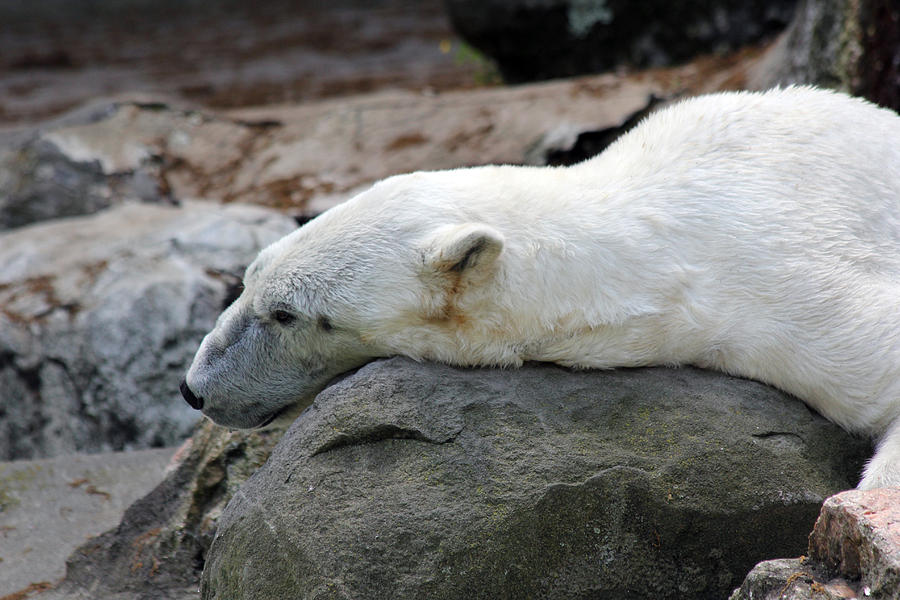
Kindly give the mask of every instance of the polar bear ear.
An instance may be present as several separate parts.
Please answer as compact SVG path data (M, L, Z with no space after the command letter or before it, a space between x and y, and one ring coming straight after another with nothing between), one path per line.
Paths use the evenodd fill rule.
M424 258L424 265L431 270L443 273L472 273L483 270L495 261L503 249L504 239L501 233L488 225L476 223L444 226L435 231L425 247Z

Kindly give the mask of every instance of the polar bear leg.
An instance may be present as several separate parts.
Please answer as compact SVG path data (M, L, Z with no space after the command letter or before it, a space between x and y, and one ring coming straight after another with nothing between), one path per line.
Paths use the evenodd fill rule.
M876 453L868 462L865 468L863 477L859 484L858 489L871 489L889 487L900 487L900 418L898 418L889 428L878 444Z

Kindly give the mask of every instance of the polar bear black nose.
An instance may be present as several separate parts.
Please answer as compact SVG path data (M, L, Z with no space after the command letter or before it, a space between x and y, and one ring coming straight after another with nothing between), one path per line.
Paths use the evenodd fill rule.
M180 391L184 398L191 407L197 410L201 410L203 407L203 398L198 398L190 389L187 384L186 380L183 380L180 385Z

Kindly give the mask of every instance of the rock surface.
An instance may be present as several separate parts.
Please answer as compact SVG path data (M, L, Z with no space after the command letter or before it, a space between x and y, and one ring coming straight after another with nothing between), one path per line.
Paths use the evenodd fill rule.
M98 535L118 524L126 508L156 487L163 478L165 468L175 449L155 449L99 456L77 454L39 460L0 463L0 592L0 598L31 586L52 586L65 575L65 562L70 553L90 536Z
M848 600L856 597L856 592L842 580L832 580L827 573L813 565L804 557L794 559L775 559L761 562L750 571L740 588L736 589L728 600Z
M91 214L108 207L130 201L171 204L182 198L222 199L235 166L266 124L240 123L208 114L155 102L121 101L100 101L40 126L18 130L0 137L0 231L54 218ZM219 188L210 189L207 182L212 179L220 181ZM187 171L190 184L178 186Z
M263 432L230 432L205 420L176 454L164 480L148 494L129 507L118 526L80 546L67 561L66 578L51 590L40 595L41 600L184 600L197 599L200 575L219 515L238 487L265 461L285 430L275 429Z
M91 216L53 221L0 233L0 459L45 457L73 451L97 451L178 444L189 432L199 417L180 399L177 387L203 335L211 328L228 295L260 248L294 229L294 220L260 207L188 202L179 207L129 203Z
M716 2L668 2L664 0L645 0L639 3L623 0L447 0L446 5L453 25L468 42L494 59L507 82L519 82L609 71L623 66L652 67L675 64L703 54L731 51L775 35L787 26L793 15L795 1L791 0L720 0Z
M836 89L869 99L882 106L900 110L900 5L894 0L801 0L795 17L787 31L771 49L768 56L760 64L760 73L751 77L751 87L764 88L792 83L811 84Z
M730 600L832 600L856 598L891 599L900 597L900 488L863 491L851 490L826 499L809 539L808 557L766 561L756 566Z
M646 106L651 97L665 98L684 93L739 87L751 58L729 57L624 79L609 75L511 88L495 88L427 95L396 91L300 105L241 109L217 114L141 96L113 101L101 101L39 126L0 133L0 230L58 217L91 213L132 199L163 204L191 198L266 205L306 217L319 213L380 178L402 172L495 163L538 164L555 161L540 149L556 150L561 138L571 138L567 146L587 145L592 153L602 148L595 133L613 131ZM576 157L587 157L580 146Z
M662 93L654 83L616 82L612 77L574 84L569 82L512 89L494 89L429 96L397 92L291 107L247 109L220 116L164 104L126 101L101 103L92 110L11 139L4 154L0 144L0 230L56 216L86 214L128 199L165 203L173 199L194 198L265 205L307 216L318 214L380 178L409 170L450 168L464 165L525 162L531 149L544 133L562 125L589 130L616 127L645 105L651 94Z
M325 390L289 430L266 465L241 487L222 515L203 575L204 599L303 598L574 598L724 598L754 564L765 557L800 554L823 498L854 484L870 447L814 414L798 401L758 383L694 369L651 369L577 373L549 365L531 365L519 370L464 370L397 359L373 363Z
M110 206L112 193L98 164L70 160L52 144L36 138L15 147L0 151L0 231L48 219L93 213Z

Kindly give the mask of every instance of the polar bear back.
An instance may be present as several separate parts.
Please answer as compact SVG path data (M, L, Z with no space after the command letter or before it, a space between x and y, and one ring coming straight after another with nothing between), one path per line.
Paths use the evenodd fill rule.
M569 168L490 167L401 176L374 197L382 208L396 197L415 224L426 210L439 220L484 222L505 234L501 276L482 292L503 315L491 319L510 323L510 338L536 338L544 341L524 347L521 358L600 368L652 364L697 364L759 379L792 392L848 428L883 430L897 415L900 377L900 119L894 113L846 96L807 87L770 92L710 95L677 104L651 116L599 156Z
M579 165L575 177L612 172L618 189L610 196L632 204L632 210L684 219L692 237L706 233L730 236L727 247L734 249L734 241L745 241L754 246L776 236L781 244L797 240L794 251L844 255L847 259L883 263L897 269L900 243L900 120L894 112L877 108L867 102L822 90L792 88L764 94L716 94L681 103L650 117L597 158Z

